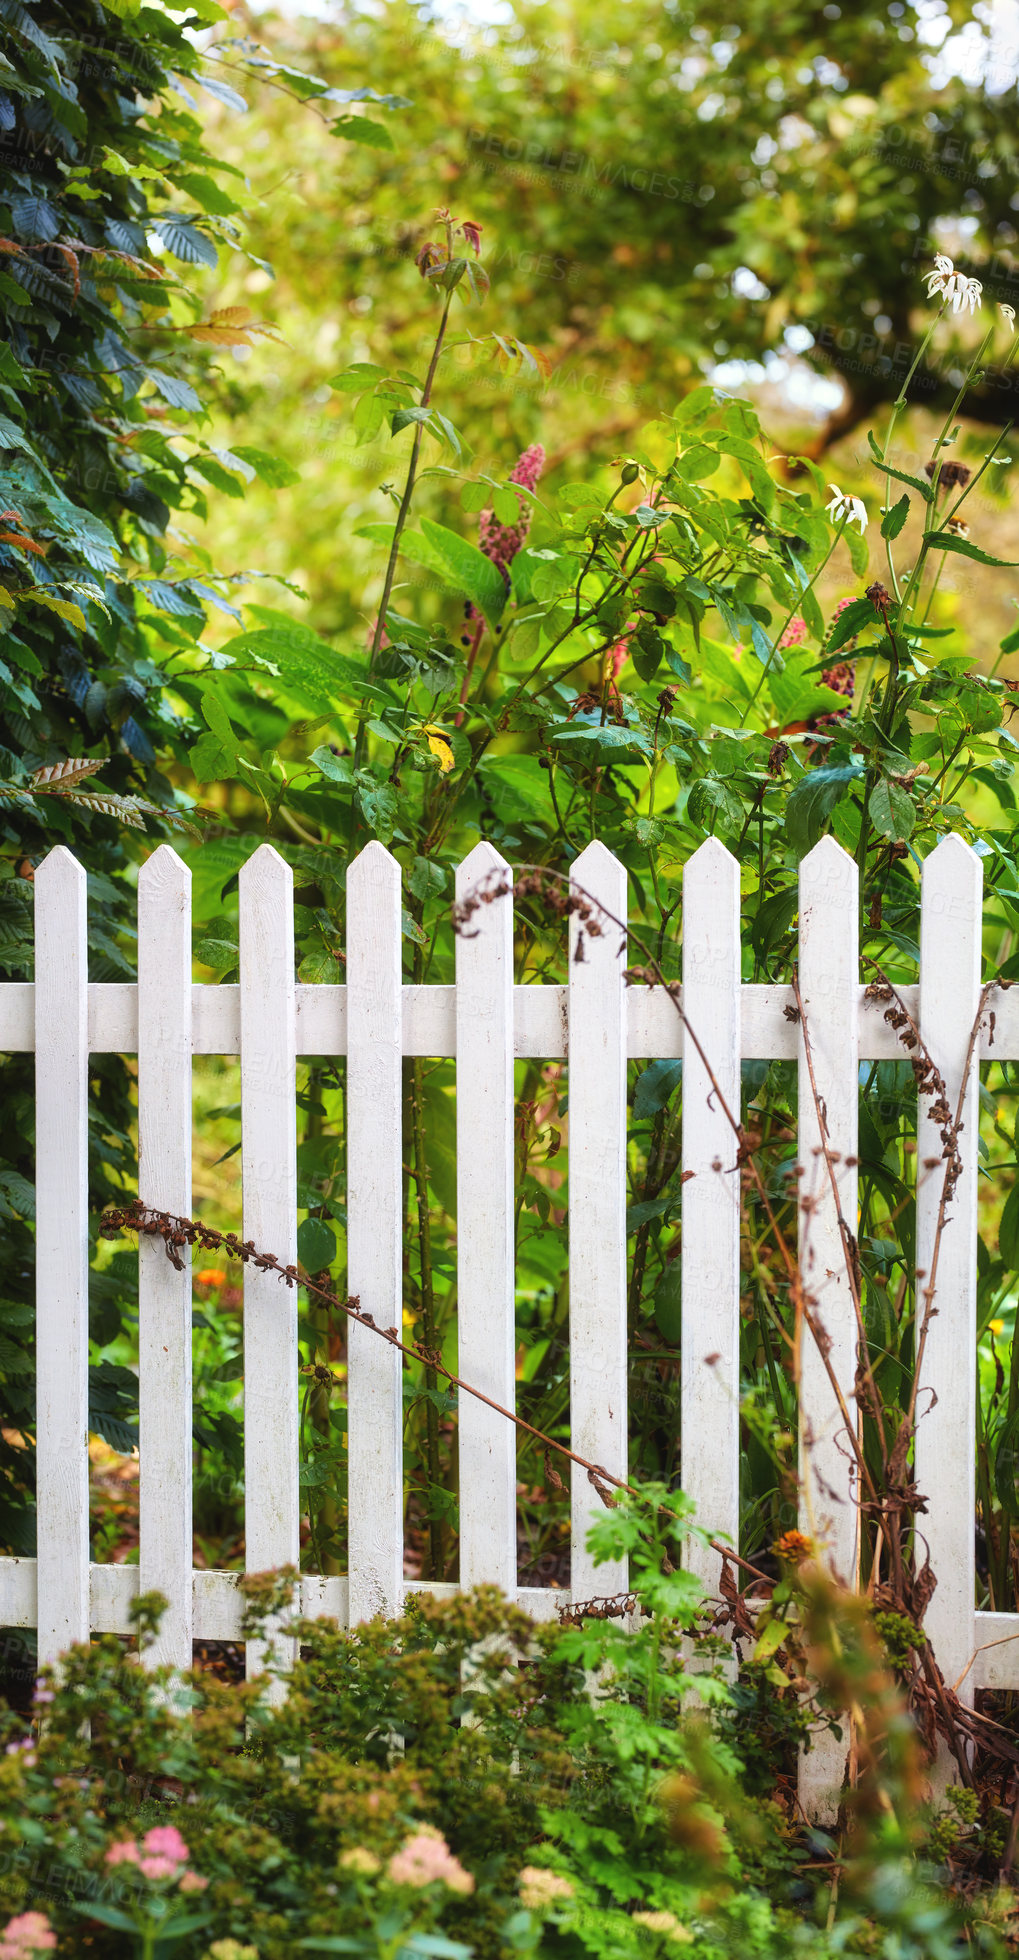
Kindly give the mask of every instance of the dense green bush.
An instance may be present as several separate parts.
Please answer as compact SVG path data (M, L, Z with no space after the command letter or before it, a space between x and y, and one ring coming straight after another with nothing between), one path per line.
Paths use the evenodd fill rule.
M42 1730L26 1736L12 1717L0 1766L0 1873L11 1913L46 1912L65 1952L238 1960L237 1952L278 1960L298 1952L345 1953L367 1960L493 1960L511 1954L618 1960L682 1949L693 1960L830 1960L837 1953L884 1955L889 1960L950 1960L964 1937L986 1955L999 1951L992 1925L1012 1910L1007 1894L967 1921L916 1858L915 1747L894 1719L895 1691L831 1584L803 1569L801 1599L862 1694L879 1744L859 1791L854 1824L840 1844L802 1830L772 1802L748 1798L730 1691L703 1654L691 1673L684 1642L696 1620L699 1586L667 1566L689 1524L683 1499L659 1489L606 1515L594 1531L601 1555L630 1554L643 1615L631 1626L573 1610L566 1625L537 1626L490 1589L439 1602L420 1595L400 1621L343 1632L322 1621L300 1625L301 1654L284 1704L265 1697L266 1679L234 1688L205 1675L149 1674L109 1636L69 1654L61 1680L43 1677L35 1699ZM280 1605L285 1579L248 1580L249 1630ZM137 1615L143 1643L159 1608L146 1598Z
M197 0L180 18L132 0L114 3L4 0L0 8L0 318L0 975L22 978L32 972L32 869L51 845L66 841L88 869L90 978L105 982L133 976L133 878L145 833L186 828L192 798L173 789L166 771L189 726L167 689L175 662L201 639L209 608L237 616L224 580L188 538L188 526L207 516L209 491L236 498L257 475L277 485L292 473L261 450L212 451L200 432L208 417L208 349L244 346L271 329L244 309L210 316L191 280L225 253L241 252L242 173L213 156L204 139L198 96L244 110L234 82L255 68L300 97L323 96L325 84L280 69L251 43L204 47L194 31L229 18L215 0ZM31 1432L34 1424L32 1305L33 1100L31 1063L8 1058L1 1079L7 1117L0 1154L0 1355L4 1440L0 1441L0 1543L20 1553L33 1549ZM136 1391L130 1371L99 1358L132 1302L133 1262L121 1260L94 1276L90 1425L118 1449L131 1448ZM129 1079L119 1059L93 1057L90 1193L97 1208L113 1196L131 1161Z

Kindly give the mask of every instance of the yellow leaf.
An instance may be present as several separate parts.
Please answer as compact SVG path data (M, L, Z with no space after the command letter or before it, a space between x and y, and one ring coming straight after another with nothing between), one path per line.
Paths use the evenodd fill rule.
M440 773L447 774L454 768L454 757L452 747L441 729L436 725L427 725L424 731L427 737L429 750L439 761Z
M62 600L47 592L35 588L29 592L25 592L22 596L41 604L66 622L83 631L87 631L88 623L84 614L80 607L72 601Z

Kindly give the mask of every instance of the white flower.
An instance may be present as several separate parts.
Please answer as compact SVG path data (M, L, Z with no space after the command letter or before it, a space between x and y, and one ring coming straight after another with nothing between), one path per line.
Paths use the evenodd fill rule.
M982 295L982 283L954 269L953 259L943 254L935 256L934 269L923 276L927 281L928 299L939 293L952 304L953 311L957 313L967 306L974 313Z
M1010 334L1014 334L1015 328L1016 313L1014 308L1010 305L1005 303L999 303L998 310L1008 327Z
M861 499L844 493L834 483L829 483L829 488L833 494L830 502L826 507L826 514L836 523L845 517L847 522L859 522L861 533L867 528L868 518L865 506Z

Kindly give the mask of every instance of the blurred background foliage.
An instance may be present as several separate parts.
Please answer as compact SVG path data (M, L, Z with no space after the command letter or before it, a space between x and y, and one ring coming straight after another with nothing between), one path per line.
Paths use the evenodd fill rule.
M276 275L225 260L212 304L243 303L268 313L287 341L223 359L219 385L223 436L262 442L301 473L288 490L259 487L214 515L217 549L294 577L311 595L318 630L365 640L382 567L353 529L386 511L376 489L394 467L384 438L359 440L328 380L353 359L414 368L430 332L427 300L407 266L443 203L482 223L492 291L484 323L544 353L549 372L462 345L443 361L441 384L448 412L486 467L507 470L528 442L545 444L552 485L624 450L638 428L708 374L759 401L776 448L814 453L840 484L865 485L867 421L879 429L906 376L923 301L918 272L943 247L999 301L1016 303L1017 125L1006 21L966 4L742 4L727 16L711 4L512 2L489 16L406 4L327 6L315 21L239 4L231 19L282 57L341 85L410 97L408 107L370 114L377 138L338 150L325 109L298 118L276 85L252 92L247 116L213 107L211 142L249 181L253 238ZM913 377L906 447L916 469L928 454L932 429L953 398L959 363L947 348ZM941 581L946 616L963 607L979 648L989 651L1012 622L1010 580L983 580L979 616L965 606L972 586L962 566ZM1015 377L993 366L970 398L961 453L981 453L1015 408ZM1002 543L1005 482L979 497L980 535L992 552ZM834 597L847 568L844 558L831 568ZM957 335L962 350L976 333L971 321Z

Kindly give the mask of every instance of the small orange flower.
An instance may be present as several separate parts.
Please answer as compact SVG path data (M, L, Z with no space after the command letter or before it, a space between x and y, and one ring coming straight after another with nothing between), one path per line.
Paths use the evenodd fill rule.
M773 1546L774 1553L780 1559L797 1562L810 1556L813 1550L809 1540L797 1530L789 1530L783 1534Z
M223 1285L228 1277L224 1269L210 1268L202 1271L195 1276L195 1284L207 1287L218 1287Z

